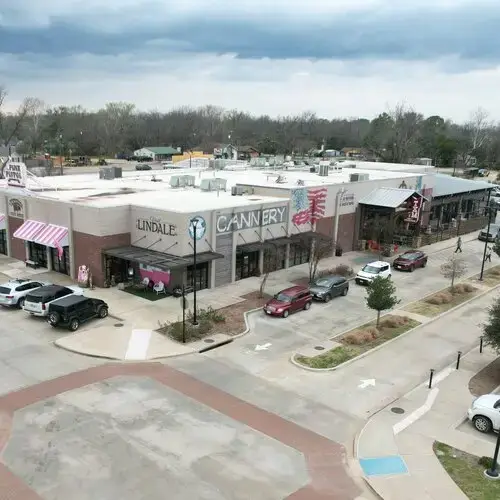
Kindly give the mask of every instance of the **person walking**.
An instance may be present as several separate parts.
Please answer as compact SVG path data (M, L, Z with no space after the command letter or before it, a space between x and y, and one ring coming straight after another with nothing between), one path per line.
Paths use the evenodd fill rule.
M462 242L461 237L459 237L456 244L456 248L455 253L459 252L462 253Z
M492 247L488 245L485 257L485 261L491 262L492 251Z

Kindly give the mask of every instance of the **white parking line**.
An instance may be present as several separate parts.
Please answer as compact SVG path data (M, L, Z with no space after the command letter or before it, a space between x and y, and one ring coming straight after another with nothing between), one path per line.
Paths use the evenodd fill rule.
M436 399L439 392L439 388L435 388L430 391L427 397L426 402L420 407L406 417L404 419L393 426L393 432L395 436L414 423L423 416L429 411L430 411Z

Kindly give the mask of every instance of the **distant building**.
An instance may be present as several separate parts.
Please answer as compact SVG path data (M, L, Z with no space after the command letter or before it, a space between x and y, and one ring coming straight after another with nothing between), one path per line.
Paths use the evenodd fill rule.
M214 147L213 155L215 159L227 159L236 160L238 157L238 152L236 147L230 144L221 144Z
M255 148L251 146L242 146L237 149L238 159L241 160L249 160L253 158L256 158L260 156L260 152Z
M155 161L171 161L173 156L182 154L181 150L170 147L145 147L134 151L134 156L139 157L151 157Z

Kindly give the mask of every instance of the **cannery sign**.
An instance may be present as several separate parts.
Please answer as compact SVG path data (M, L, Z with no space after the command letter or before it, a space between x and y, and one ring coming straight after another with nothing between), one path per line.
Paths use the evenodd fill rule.
M409 214L405 221L405 222L416 223L419 221L422 203L423 198L421 196L414 194L410 199L408 203L409 205Z
M230 232L248 229L256 227L287 222L288 211L286 206L279 207L275 207L259 210L254 210L235 213L223 214L217 216L216 225L217 234L229 233Z
M136 226L137 230L142 231L155 233L167 236L177 236L176 226L170 223L166 223L162 221L162 219L155 217L151 217L148 219L144 219L140 218L136 220Z

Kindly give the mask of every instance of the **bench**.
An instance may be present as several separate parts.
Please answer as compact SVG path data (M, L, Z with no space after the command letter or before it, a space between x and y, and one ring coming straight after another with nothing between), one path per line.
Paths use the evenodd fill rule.
M29 259L25 261L26 267L30 267L34 269L37 269L39 267L38 263L32 260Z

